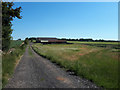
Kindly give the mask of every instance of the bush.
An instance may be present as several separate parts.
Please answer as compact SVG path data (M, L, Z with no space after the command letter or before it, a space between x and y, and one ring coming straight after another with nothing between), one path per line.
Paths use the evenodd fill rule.
M26 38L24 42L26 44L28 44L28 38Z

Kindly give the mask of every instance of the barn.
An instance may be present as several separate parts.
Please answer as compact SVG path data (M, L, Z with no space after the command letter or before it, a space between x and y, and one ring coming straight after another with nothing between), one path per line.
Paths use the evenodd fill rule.
M56 38L51 38L43 37L45 38L42 37L38 37L40 38L36 38L36 42L39 43L47 44L60 43L66 43L66 40L59 40Z

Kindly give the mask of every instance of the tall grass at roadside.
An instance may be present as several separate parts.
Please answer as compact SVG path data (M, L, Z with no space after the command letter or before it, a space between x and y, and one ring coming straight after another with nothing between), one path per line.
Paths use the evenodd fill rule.
M98 85L99 86L103 86L105 88L118 88L118 64L120 61L118 61L118 52L114 52L110 49L100 48L92 46L82 45L75 44L69 45L65 44L67 45L62 44L64 45L47 45L35 44L32 46L35 51L39 54L49 59L53 62L55 62L61 66L65 67L65 68L73 71L78 75L81 77L83 77L92 81Z
M20 58L20 56L24 53L26 45L22 44L24 45L16 47L14 51L8 54L6 54L2 55L2 87L4 88L8 81L8 80L12 75L14 71L14 69L17 63Z
M33 56L33 54L29 45L28 51L30 56Z

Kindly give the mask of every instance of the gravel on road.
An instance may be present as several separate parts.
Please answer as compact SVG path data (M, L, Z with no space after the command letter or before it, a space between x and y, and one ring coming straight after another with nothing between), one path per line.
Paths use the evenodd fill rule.
M48 60L40 56L36 53L35 53L33 49L31 47L31 51L33 55L29 55L29 48L27 47L25 52L19 63L16 68L13 75L9 80L7 86L6 84L5 88L98 88L95 84L85 79L83 79L77 76L70 74L74 72L67 72L63 69L56 65L50 62L50 60Z

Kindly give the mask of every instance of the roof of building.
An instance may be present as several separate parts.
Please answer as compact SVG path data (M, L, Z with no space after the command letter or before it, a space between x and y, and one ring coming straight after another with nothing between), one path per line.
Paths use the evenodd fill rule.
M48 42L66 42L66 40L48 40Z
M53 38L43 37L39 37L36 39L43 40L57 40L57 38Z

